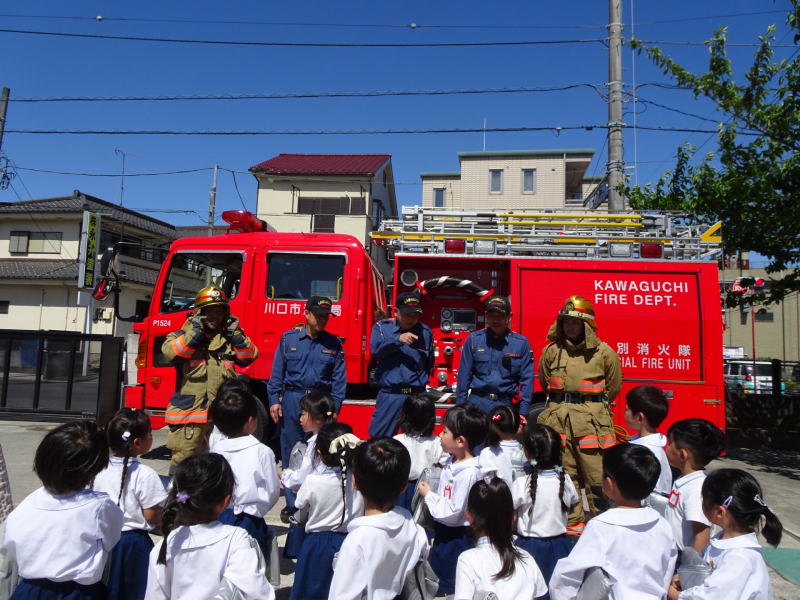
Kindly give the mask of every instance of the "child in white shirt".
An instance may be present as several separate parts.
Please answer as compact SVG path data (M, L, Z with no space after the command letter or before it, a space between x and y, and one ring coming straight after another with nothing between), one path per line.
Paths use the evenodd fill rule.
M487 416L487 432L486 447L480 452L479 460L483 477L494 475L503 479L510 488L514 480L524 475L525 456L522 446L518 440L521 428L521 418L511 406L500 405L493 408Z
M642 445L650 449L659 461L661 468L661 474L653 492L645 502L664 516L666 515L667 501L672 485L672 474L665 450L667 438L656 430L666 418L669 410L669 401L665 392L654 385L643 385L631 389L626 395L626 407L624 416L627 427L638 432L631 437L630 442L638 445Z
M87 489L92 480L108 465L109 455L105 432L91 421L76 421L59 426L47 433L36 451L33 469L44 485L24 499L6 519L0 549L16 561L21 580L14 593L13 598L35 598L83 600L107 598L106 588L101 580L108 555L120 538L123 522L123 512L107 494Z
M341 547L328 596L329 600L394 600L402 591L406 578L419 562L428 558L429 546L424 529L415 523L408 511L395 505L408 484L411 461L407 450L398 440L387 438L376 438L359 445L353 453L353 469L354 486L362 495L366 515L355 519L348 525L348 534Z
M325 467L319 460L315 460L316 454L316 438L322 426L334 420L335 405L332 398L329 394L321 392L312 392L302 397L299 403L301 427L305 434L310 434L300 467L294 470L285 465L279 474L279 478L283 487L286 500L286 509L294 513L296 494L309 474L324 471ZM289 529L284 547L283 557L297 559L305 537L305 531L303 527L292 524Z
M604 452L602 486L604 494L616 507L597 516L588 522L583 533L569 556L560 560L555 569L550 582L550 596L552 600L575 599L588 571L595 567L602 568L614 584L609 599L620 600L628 598L662 600L670 584L677 557L677 547L669 524L653 509L641 504L654 488L660 473L659 463L650 451L640 446L626 443L611 447Z
M701 554L710 541L710 523L704 514L702 507L702 487L706 474L704 468L724 451L726 443L725 435L710 422L702 419L686 419L672 424L667 432L668 443L666 454L671 465L681 470L682 476L675 480L669 497L666 518L672 527L680 554L687 546L691 546Z
M771 599L773 595L769 574L761 554L761 548L755 532L763 519L762 535L769 544L776 547L780 542L783 528L779 519L763 500L763 493L759 484L749 473L738 469L720 469L708 475L702 486L703 510L708 520L723 530L713 537L703 557L714 569L702 585L682 590L679 576L675 576L668 594L669 600L714 600L720 598L735 600Z
M149 555L154 545L149 534L160 519L161 512L160 505L167 497L166 491L157 473L151 468L138 462L136 457L149 451L153 443L152 429L149 417L143 411L125 408L117 412L106 425L106 434L109 446L114 455L110 459L108 466L95 479L93 490L108 494L124 512L124 522L120 541L113 549L109 561L108 596L120 600L143 600L145 594Z
M234 474L225 458L215 453L192 455L180 463L175 470L173 485L163 511L162 528L164 537L151 552L147 583L146 600L165 600L174 599L211 600L225 579L239 591L246 600L271 600L275 598L274 591L266 579L257 543L244 529L220 523L217 518L228 506L234 490Z
M271 449L252 436L257 427L257 399L246 389L228 387L216 396L209 408L209 418L225 437L216 443L213 451L223 456L229 463L236 479L231 505L218 517L221 523L241 527L247 531L258 543L264 556L269 557L271 544L274 533L265 523L264 518L279 499L279 487L275 457Z
M523 435L523 445L531 467L531 474L514 481L511 490L517 519L516 525L519 536L516 541L517 546L527 551L534 558L547 586L557 562L570 554L573 547L566 534L568 518L571 508L579 499L571 478L564 471L562 462L563 444L560 435L553 429L544 425L528 425ZM545 592L540 598L547 600L550 596Z
M454 593L456 569L459 555L472 547L465 513L467 497L472 486L481 476L479 460L473 453L476 446L485 440L487 427L485 414L475 405L468 403L450 408L444 415L441 437L442 448L451 455L443 470L437 492L433 492L427 482L420 482L418 488L434 520L434 543L431 551L430 566L439 579L439 592L450 594Z
M409 485L400 497L397 505L410 511L418 480L423 470L436 465L443 466L449 455L442 450L440 437L433 435L436 416L434 402L425 394L416 394L406 398L398 417L399 428L401 433L393 437L406 447L411 457L411 469L409 475Z
M462 553L458 559L454 600L471 600L476 592L493 592L501 599L535 599L544 597L547 592L547 585L535 561L528 552L513 545L513 534L515 517L511 492L503 479L487 477L473 484L468 498L466 515L476 540L476 547Z
M330 423L323 426L317 437L317 459L327 468L321 473L313 473L308 476L299 491L296 501L297 515L307 515L305 526L306 535L297 562L290 600L326 600L333 575L333 558L344 542L348 524L355 518L363 515L364 507L362 497L353 487L348 468L351 464L353 451L360 441L355 437L351 426L343 423Z

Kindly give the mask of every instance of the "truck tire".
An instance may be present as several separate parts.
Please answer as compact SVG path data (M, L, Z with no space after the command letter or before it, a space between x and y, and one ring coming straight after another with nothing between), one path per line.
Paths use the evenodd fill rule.
M253 436L264 444L268 445L269 439L266 435L270 428L269 424L273 422L266 407L264 405L260 400L256 399L257 409L258 409L256 430L253 434Z

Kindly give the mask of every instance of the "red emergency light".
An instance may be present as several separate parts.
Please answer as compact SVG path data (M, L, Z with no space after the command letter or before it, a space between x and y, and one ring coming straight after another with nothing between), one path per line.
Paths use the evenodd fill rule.
M229 224L228 233L232 230L240 232L247 233L266 231L276 231L265 222L247 211L239 210L231 210L222 212L222 219Z
M449 239L445 241L444 249L446 253L466 253L466 240L462 239Z
M756 278L754 284L755 287L763 287L765 282L763 278Z
M656 243L641 243L640 246L639 254L641 258L662 258L663 252L663 245Z

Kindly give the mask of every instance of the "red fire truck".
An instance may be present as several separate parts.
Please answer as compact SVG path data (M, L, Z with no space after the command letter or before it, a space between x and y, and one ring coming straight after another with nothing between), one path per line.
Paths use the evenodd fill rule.
M651 382L672 393L673 403L668 422L689 416L704 417L723 427L722 324L716 258L721 250L715 233L684 225L673 215L471 212L405 207L398 221L385 221L382 230L373 234L373 243L394 258L394 294L417 289L423 294L424 320L434 331L437 358L430 389L440 400L440 413L453 400L461 348L469 332L484 325L483 301L492 291L510 296L513 308L512 328L529 337L537 362L548 330L566 297L578 293L594 303L600 337L617 351L622 361L624 388L613 409L617 423L623 426L624 394L630 387ZM175 371L160 352L165 335L182 327L198 290L210 284L219 285L230 298L230 307L260 351L260 359L240 373L249 378L258 396L266 402L264 384L270 375L273 355L280 334L303 321L304 300L314 293L332 297L335 315L327 328L343 340L350 391L369 383L370 362L369 337L372 325L387 313L384 279L357 238L338 234L278 233L245 211L229 211L222 216L231 225L227 234L175 241L157 279L149 314L133 326L139 336L137 385L125 387L125 405L149 411L155 427L163 426L163 414L175 386ZM374 402L368 399L347 400L339 418L352 424L357 434L365 435ZM104 275L116 270L100 265ZM115 288L101 281L99 290ZM111 251L104 265L113 264Z

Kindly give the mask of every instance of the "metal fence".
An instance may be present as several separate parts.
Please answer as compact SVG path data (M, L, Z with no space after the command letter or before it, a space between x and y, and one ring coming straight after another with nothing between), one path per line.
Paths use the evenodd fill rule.
M101 419L119 409L122 378L123 338L118 337L62 332L0 330L0 419L59 421L84 418Z

